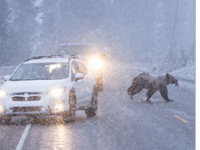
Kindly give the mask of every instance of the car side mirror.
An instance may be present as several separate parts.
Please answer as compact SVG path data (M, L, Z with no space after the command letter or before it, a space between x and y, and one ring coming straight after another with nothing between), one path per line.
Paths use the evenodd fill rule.
M4 81L5 81L9 80L11 76L10 75L6 75L5 77L4 75Z
M75 76L75 81L77 81L83 79L84 79L84 74L82 73L76 73Z

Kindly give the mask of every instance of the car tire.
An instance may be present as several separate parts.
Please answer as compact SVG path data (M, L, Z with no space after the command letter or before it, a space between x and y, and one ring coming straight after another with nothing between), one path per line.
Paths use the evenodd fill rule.
M64 112L63 117L63 121L66 122L71 122L75 120L76 108L76 95L74 91L71 91L69 95L69 112Z
M87 117L92 117L96 115L96 113L98 106L98 101L97 100L98 96L98 92L95 90L93 90L92 95L91 103L91 107L85 110L85 115L86 113Z

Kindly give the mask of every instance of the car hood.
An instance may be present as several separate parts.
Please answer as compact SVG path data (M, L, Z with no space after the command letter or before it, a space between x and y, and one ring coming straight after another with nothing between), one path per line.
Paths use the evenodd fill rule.
M64 87L62 86L66 85L67 79L62 79L64 80L41 80L21 81L8 81L4 82L4 83L0 88L4 90L10 94L12 93L21 92L43 92L43 93L48 91L49 90L53 88L60 87Z

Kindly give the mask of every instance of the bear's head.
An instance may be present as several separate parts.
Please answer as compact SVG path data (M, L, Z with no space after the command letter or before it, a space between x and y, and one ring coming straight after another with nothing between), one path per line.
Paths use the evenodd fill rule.
M166 74L167 80L167 84L176 84L174 85L178 86L178 80L173 77L173 76L168 73Z

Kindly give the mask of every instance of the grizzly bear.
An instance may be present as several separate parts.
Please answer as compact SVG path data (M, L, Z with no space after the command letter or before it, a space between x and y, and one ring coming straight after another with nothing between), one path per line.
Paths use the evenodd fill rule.
M138 93L144 89L148 89L146 96L147 96L146 99L147 102L151 102L150 99L153 94L158 90L160 91L160 93L164 100L167 100L165 101L169 102L174 100L170 100L168 97L167 85L172 84L178 85L178 80L173 77L173 76L168 73L165 74L167 75L161 76L155 76L149 73L145 72L139 74L133 79L132 84L128 89L128 96L129 94L132 100L134 95Z

